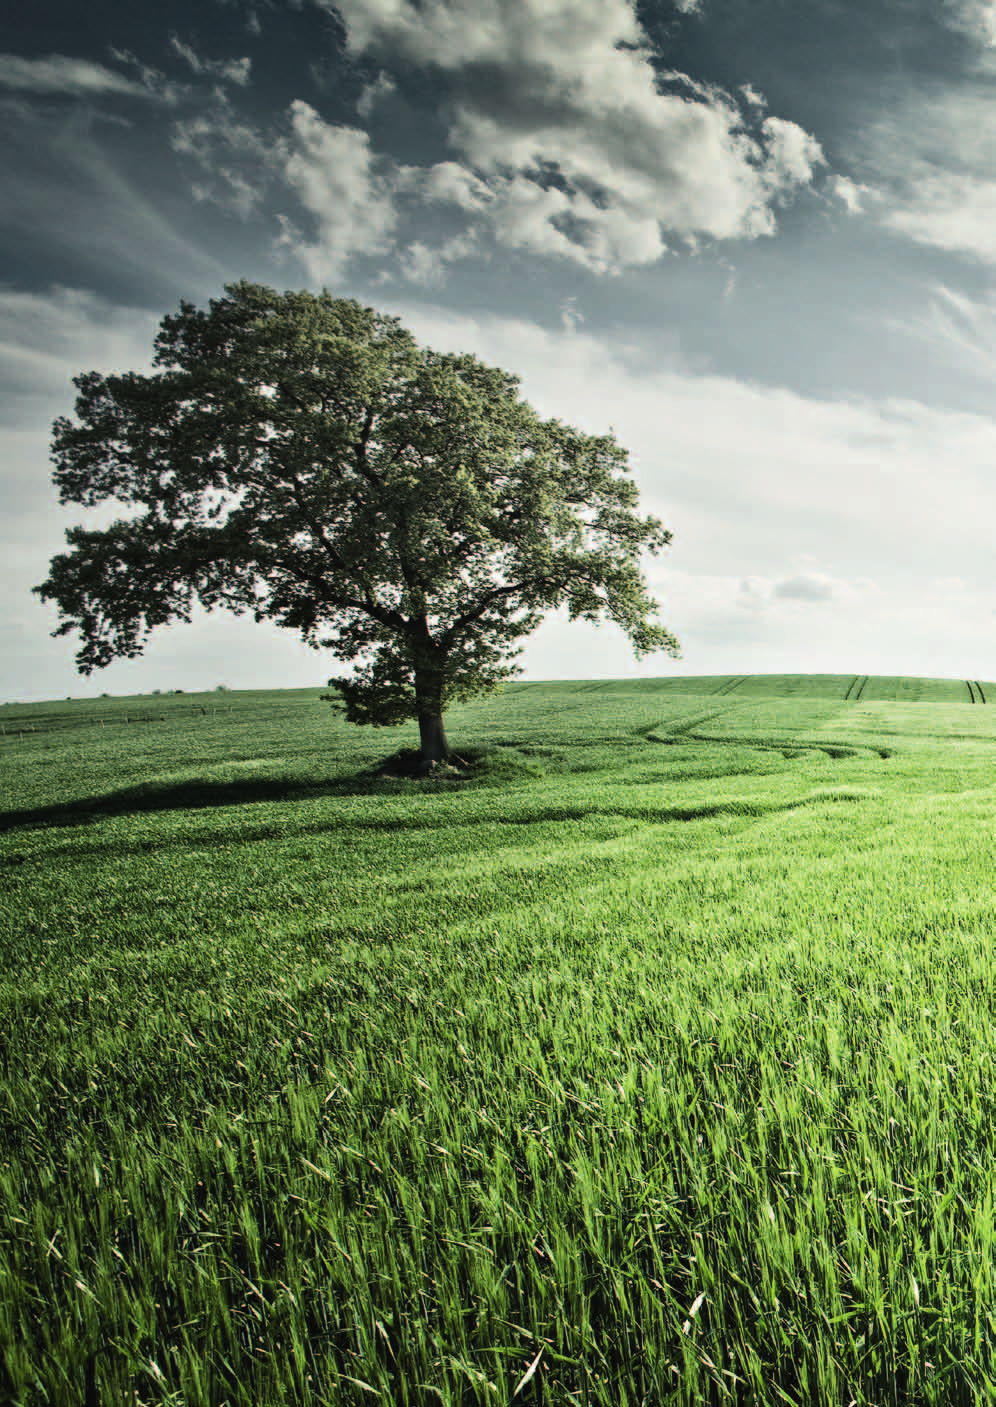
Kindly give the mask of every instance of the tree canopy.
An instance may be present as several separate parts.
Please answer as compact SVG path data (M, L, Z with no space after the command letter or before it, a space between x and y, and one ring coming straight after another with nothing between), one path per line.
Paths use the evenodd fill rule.
M671 535L654 516L640 516L626 450L610 435L587 435L555 419L543 419L519 396L519 378L473 357L422 349L400 320L325 291L282 293L242 280L202 311L186 301L160 324L151 375L77 375L76 421L62 416L53 423L53 477L62 504L119 504L127 514L101 530L73 527L37 593L60 608L58 634L79 633L78 669L86 675L118 658L138 656L154 627L190 619L195 603L273 621L354 668L329 682L352 723L389 725L416 718L426 765L450 755L442 718L447 704L486 692L515 674L520 643L554 607L565 606L571 620L612 621L625 632L638 656L660 650L676 656L679 644L657 618L639 562L667 546Z

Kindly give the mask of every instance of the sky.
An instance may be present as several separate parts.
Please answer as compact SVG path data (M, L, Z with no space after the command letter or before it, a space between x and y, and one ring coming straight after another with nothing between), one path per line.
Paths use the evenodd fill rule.
M674 542L645 572L683 655L634 661L622 632L549 618L525 646L524 679L826 671L996 679L996 120L996 0L396 0L91 0L36 0L4 16L0 74L0 701L206 688L321 687L338 666L288 632L217 612L155 633L143 656L82 678L74 669L75 637L52 639L56 609L30 593L86 509L59 507L48 460L52 421L74 409L73 376L87 370L149 372L158 324L185 299L202 307L241 278L281 289L325 289L400 317L425 346L475 355L521 376L521 393L537 410L626 445L644 508L665 521Z

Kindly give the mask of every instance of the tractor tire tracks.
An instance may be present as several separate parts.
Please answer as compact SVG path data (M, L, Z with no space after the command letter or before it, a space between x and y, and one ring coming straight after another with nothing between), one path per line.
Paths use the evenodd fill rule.
M714 697L726 696L746 682L747 676L739 676L727 680L715 690L713 692Z

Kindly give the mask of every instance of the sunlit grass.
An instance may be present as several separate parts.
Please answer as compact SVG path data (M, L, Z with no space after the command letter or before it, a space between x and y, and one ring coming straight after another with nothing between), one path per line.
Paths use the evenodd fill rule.
M868 681L859 698L854 676L729 679L522 686L452 714L453 743L493 750L472 781L411 783L373 774L373 763L412 739L407 730L350 731L310 692L99 701L0 709L5 812L0 818L0 1399L21 1405L422 1403L976 1403L994 1399L993 1197L996 1192L993 709L971 704L964 681Z

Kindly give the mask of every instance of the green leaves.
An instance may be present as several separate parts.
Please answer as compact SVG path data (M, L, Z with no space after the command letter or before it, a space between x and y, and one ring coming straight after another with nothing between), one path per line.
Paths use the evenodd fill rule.
M53 426L54 479L63 503L120 503L135 515L101 531L71 530L68 551L53 560L49 578L34 590L61 610L57 634L78 632L82 673L140 652L152 628L188 616L194 600L272 621L358 665L354 679L337 681L350 718L382 724L488 690L512 674L518 643L550 609L566 604L573 619L610 619L629 635L637 652L678 650L674 637L659 623L641 571L641 555L662 551L671 537L655 517L640 517L626 450L610 435L588 436L556 420L543 420L519 396L517 377L467 356L423 350L397 319L327 293L283 293L242 281L203 311L186 302L160 325L152 376L78 376L75 421L62 417Z

